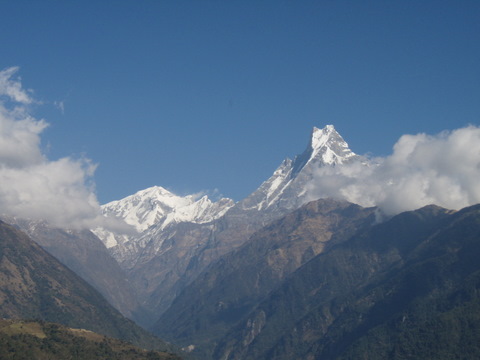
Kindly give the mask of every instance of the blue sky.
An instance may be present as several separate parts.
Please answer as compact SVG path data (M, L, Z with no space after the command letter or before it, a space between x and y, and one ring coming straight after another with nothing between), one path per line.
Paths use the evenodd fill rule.
M50 123L41 135L43 152L51 159L86 156L98 165L94 177L98 199L102 203L118 199L150 186L160 185L180 194L217 190L225 196L240 200L258 187L286 157L292 157L305 149L313 126L334 125L357 154L390 155L394 144L402 134L436 133L480 122L480 1L75 1L1 1L0 24L0 70L18 65L23 87L33 90L33 97L40 102L32 106L33 115Z

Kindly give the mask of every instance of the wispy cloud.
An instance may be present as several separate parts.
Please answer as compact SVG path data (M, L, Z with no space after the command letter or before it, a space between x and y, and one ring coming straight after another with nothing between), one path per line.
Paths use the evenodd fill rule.
M449 132L443 132L434 136L423 134L402 136L394 146L392 155L384 158L375 158L368 164L353 164L341 166L319 168L316 172L313 180L308 186L309 199L329 197L340 198L365 206L379 206L385 214L392 215L403 211L416 209L425 205L434 204L452 209L457 209L480 202L480 128L472 125Z
M0 71L0 96L4 97L15 102L23 105L32 103L33 101L29 94L30 91L23 89L21 83L20 78L14 78L14 76L19 69L18 67L11 67Z
M34 118L30 113L29 106L36 101L31 97L31 92L24 89L17 75L18 67L11 67L0 72L0 214L34 219L45 220L56 226L74 228L93 228L100 225L107 226L106 221L100 214L100 207L94 192L93 176L96 166L87 158L78 158L66 157L56 160L49 160L41 150L41 133L49 124L44 120Z
M60 110L61 114L64 115L65 111L65 102L63 101L54 101L54 103L53 103L56 108Z

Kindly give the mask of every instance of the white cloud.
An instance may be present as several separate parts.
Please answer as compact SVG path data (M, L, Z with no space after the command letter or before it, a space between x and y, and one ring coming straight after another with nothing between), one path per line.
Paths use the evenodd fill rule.
M29 104L33 102L33 100L28 93L29 91L23 89L19 78L12 78L19 69L18 67L11 67L0 71L0 96L4 97L5 95L8 99L21 104Z
M387 214L392 215L402 211L411 210L430 204L435 204L452 209L457 209L480 202L480 128L472 126L432 136L422 134L402 136L394 146L392 155L384 158L372 159L369 165L359 164L320 168L316 172L313 180L308 186L309 199L328 197L341 198L365 206L378 206Z
M94 193L93 176L96 166L88 159L84 158L76 159L68 157L57 160L48 160L41 150L41 133L48 125L46 121L36 119L29 114L29 105L34 103L28 92L23 89L19 78L14 76L19 68L13 67L0 72L0 214L40 220L45 220L55 226L74 228L93 228L100 225L106 226L104 217L100 215L100 206Z
M18 109L10 111L3 106L0 101L0 162L1 166L14 167L22 167L42 162L44 159L40 149L40 133L48 126L46 122L42 120L36 120L28 116L19 116Z

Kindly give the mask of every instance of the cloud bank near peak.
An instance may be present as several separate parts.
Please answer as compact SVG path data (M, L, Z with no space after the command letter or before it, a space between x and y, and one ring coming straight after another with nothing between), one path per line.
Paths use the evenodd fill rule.
M480 127L469 126L451 131L446 131L436 135L419 134L415 135L402 135L393 148L393 153L388 157L371 159L366 165L358 163L333 167L318 168L307 188L307 193L310 200L328 197L343 199L364 206L378 206L386 215L393 215L404 211L416 209L429 204L434 204L451 209L458 209L480 202Z
M307 200L330 197L342 199L364 206L378 206L385 214L390 215L432 204L452 209L458 209L480 202L480 128L474 125L435 135L418 134L402 136L393 147L393 154L382 158L372 158L367 162L318 168L314 174L313 179L307 186ZM0 71L0 214L47 221L54 226L73 228L94 228L101 227L118 231L132 231L127 225L116 220L103 217L95 192L93 177L96 166L90 159L66 157L56 160L49 160L41 149L41 134L50 124L31 115L31 106L36 103L31 91L25 90L17 74L18 68L12 67Z
M0 214L38 220L44 220L55 226L80 229L101 226L113 227L121 225L109 220L108 225L101 213L100 207L94 191L93 175L96 167L89 159L66 157L56 160L49 160L41 151L41 134L49 126L45 120L35 118L30 114L31 105L35 103L30 91L24 89L17 74L19 67L11 67L0 72Z

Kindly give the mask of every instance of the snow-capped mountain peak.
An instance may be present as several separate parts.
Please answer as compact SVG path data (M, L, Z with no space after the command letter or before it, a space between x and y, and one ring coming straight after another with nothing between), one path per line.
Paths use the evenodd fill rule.
M310 180L314 169L323 166L332 166L347 163L359 157L355 153L350 150L347 143L335 129L333 125L326 125L323 129L313 128L310 140L306 149L302 154L295 157L293 161L289 159L285 159L270 178L261 185L258 190L241 202L240 205L244 210L249 209L264 210L273 206L273 205L283 203L282 207L293 208L298 207L304 193L304 186L306 182Z
M320 154L325 165L341 164L355 155L349 148L348 145L341 136L335 129L333 125L328 125L321 129L314 127L312 133L311 144L312 152L311 159L315 158Z
M185 222L200 223L204 223L212 221L223 215L228 209L234 205L233 200L225 198L213 203L206 195L202 196L196 195L179 196L160 186L153 186L117 201L113 201L102 206L103 215L107 217L113 217L122 219L128 224L134 227L138 233L142 233L152 226L159 227L162 229L173 223ZM119 234L114 234L103 229L97 229L93 231L105 243L107 247L112 247L121 242L127 241L128 236Z
M335 129L333 125L327 125L322 129L315 127L313 129L309 144L304 152L295 158L293 166L293 175L297 175L306 165L312 162L316 162L319 165L330 165L341 164L347 161L356 155L349 149L348 145L339 133Z
M159 251L164 240L175 232L175 225L183 223L206 224L220 218L228 212L234 217L245 211L262 211L266 222L271 214L272 219L301 206L306 200L306 186L312 179L317 168L324 166L333 166L353 161L360 158L349 149L348 145L332 125L327 125L322 129L314 127L306 150L292 160L286 158L267 181L263 183L258 189L245 199L236 204L230 199L222 199L213 203L207 196L195 195L179 196L160 186L151 187L120 200L111 202L102 206L103 216L123 219L127 223L137 230L138 234L126 234L112 232L101 228L93 230L96 234L112 252L115 258L121 262L127 261L129 266L133 266L132 260L147 246L152 237L156 238L155 251Z

